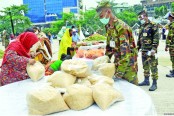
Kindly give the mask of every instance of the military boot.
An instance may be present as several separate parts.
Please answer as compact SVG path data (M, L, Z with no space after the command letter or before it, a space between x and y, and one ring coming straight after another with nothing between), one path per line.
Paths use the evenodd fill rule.
M153 79L153 81L152 85L149 89L149 91L155 91L157 88L157 80L155 79Z
M150 77L145 77L144 81L138 84L140 86L149 86L150 85L149 78Z
M171 78L174 77L174 70L172 70L171 69L170 74L166 74L166 78L167 77Z

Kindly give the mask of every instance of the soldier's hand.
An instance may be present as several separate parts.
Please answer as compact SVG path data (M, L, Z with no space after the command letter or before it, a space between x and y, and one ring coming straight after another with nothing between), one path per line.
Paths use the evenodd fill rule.
M165 51L168 51L168 47L167 48L166 46Z
M29 59L29 62L27 62L31 65L33 65L37 62L33 59Z

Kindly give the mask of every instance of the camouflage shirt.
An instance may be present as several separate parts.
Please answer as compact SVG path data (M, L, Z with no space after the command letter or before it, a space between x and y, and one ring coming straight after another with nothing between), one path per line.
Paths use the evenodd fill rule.
M170 49L174 48L174 22L172 22L168 25L169 31L166 41L166 47L169 47Z
M114 28L110 28L107 24L106 27L107 35L107 39L106 56L107 54L110 58L113 54L115 56L115 60L114 62L116 66L116 76L121 77L123 77L126 71L130 70L128 67L132 69L131 71L133 71L137 72L137 50L135 44L134 39L132 35L132 31L130 27L122 21L121 20L117 20L116 22L115 20ZM110 45L111 43L112 40L115 44L115 46L114 47Z
M139 49L142 49L142 51L149 51L153 49L153 50L157 51L157 48L159 44L159 37L158 26L154 23L150 22L150 19L147 24L141 25L138 39L137 46Z

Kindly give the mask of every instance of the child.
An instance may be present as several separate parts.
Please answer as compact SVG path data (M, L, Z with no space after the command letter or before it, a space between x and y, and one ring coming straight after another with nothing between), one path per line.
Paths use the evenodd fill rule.
M72 59L73 58L69 55L63 54L62 53L61 58L62 59L54 61L50 63L45 67L46 71L45 70L45 75L50 75L54 73L56 71L60 70L61 65L64 60Z

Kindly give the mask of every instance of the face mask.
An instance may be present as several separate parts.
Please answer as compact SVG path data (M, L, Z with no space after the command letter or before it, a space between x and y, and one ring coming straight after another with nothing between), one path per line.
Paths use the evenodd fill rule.
M140 20L141 24L145 24L145 20L141 20L141 22Z
M35 32L36 36L39 32L37 31Z
M110 18L106 18L106 14L105 17L101 19L100 18L101 23L103 23L105 25L109 23Z

